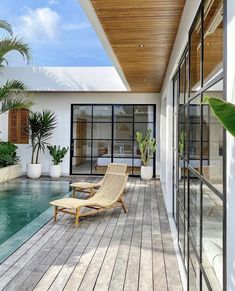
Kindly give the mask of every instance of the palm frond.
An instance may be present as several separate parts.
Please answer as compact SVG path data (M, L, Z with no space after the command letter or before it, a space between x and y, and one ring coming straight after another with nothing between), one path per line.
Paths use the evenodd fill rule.
M4 20L0 20L0 28L6 30L12 37L13 33L11 26L8 22Z
M33 105L33 101L31 99L18 97L19 98L11 99L7 99L3 101L1 106L0 113L2 113L6 112L10 110L17 109L28 109Z
M15 51L19 52L22 55L23 59L27 61L28 63L31 59L31 54L29 45L21 39L16 37L12 38L9 38L7 37L1 40L0 41L0 59L3 59L4 57L8 52Z
M12 94L25 93L27 89L27 86L22 82L18 80L13 80L9 81L9 80L1 87L0 88L0 101L5 99L11 96Z

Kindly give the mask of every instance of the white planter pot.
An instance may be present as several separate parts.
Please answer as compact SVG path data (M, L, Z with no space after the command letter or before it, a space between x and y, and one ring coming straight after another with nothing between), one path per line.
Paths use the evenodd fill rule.
M35 178L39 178L41 175L42 169L42 165L40 164L27 164L27 175L28 177L33 179Z
M61 175L61 165L51 165L50 168L50 177L53 178L59 178Z
M141 166L141 178L144 180L151 180L153 176L153 167L151 166Z

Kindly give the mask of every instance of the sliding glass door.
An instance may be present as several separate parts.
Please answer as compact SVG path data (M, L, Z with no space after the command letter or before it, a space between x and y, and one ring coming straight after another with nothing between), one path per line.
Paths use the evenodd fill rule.
M140 152L135 139L135 135L137 131L141 131L144 136L149 128L153 137L155 137L155 105L107 105L103 104L99 105L94 104L90 105L72 104L71 141L71 153L70 174L103 174L106 170L107 166L110 162L119 163L126 163L128 166L128 171L130 175L139 176L141 164ZM155 174L155 156L151 163L153 165Z
M173 207L174 217L178 232L178 243L188 277L188 290L215 290L221 291L226 289L225 265L226 255L226 245L224 212L225 208L225 169L224 165L225 153L225 137L223 128L214 116L208 104L202 104L203 96L209 96L223 99L223 0L216 1L208 0L202 2L189 34L189 44L184 53L173 81L174 87L174 124L173 149L174 165L173 170L174 174L173 185L174 203Z

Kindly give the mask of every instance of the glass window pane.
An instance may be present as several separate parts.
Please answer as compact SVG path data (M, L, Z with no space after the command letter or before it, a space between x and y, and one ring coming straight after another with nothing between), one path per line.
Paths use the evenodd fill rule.
M204 268L213 290L222 290L223 282L223 203L221 199L210 189L205 185L203 185L203 224L202 255L202 260Z
M190 37L190 92L193 93L197 91L201 88L201 74L200 72L201 56L201 15L200 13L196 20L194 26L194 28Z
M180 105L184 104L185 100L185 93L186 87L185 89L186 81L186 65L185 60L184 60L180 68L180 88L179 103Z
M186 79L185 90L185 104L188 100L189 88L189 53L187 53L186 56L186 77L185 81Z
M200 290L200 267L196 256L194 252L194 250L190 242L189 244L189 290L192 291Z
M92 148L93 152L92 153L93 157L111 157L112 152L111 151L112 144L110 140L93 140L93 144Z
M185 156L185 152L187 148L186 143L187 131L186 133L187 127L187 122L186 118L185 113L186 108L183 107L179 109L179 125L178 142L178 152L183 156Z
M184 259L185 252L184 254L185 250L184 252L185 244L185 237L184 239L185 230L184 232L185 227L184 223L184 219L181 218L181 216L179 216L179 222L178 220L179 224L178 226L179 236L179 245L181 252L181 253ZM179 214L182 210L180 204L179 205Z
M203 105L203 134L204 138L208 138L206 142L205 139L203 143L204 145L204 149L207 148L208 155L207 159L207 163L203 164L202 172L206 179L216 188L222 193L223 191L223 128L222 126L215 117L212 111L207 104ZM203 96L208 96L212 97L221 98L223 97L223 82L221 81L216 84L205 92Z
M134 129L135 135L137 131L138 132L141 132L143 136L146 136L148 128L149 129L151 129L151 137L153 137L154 129L154 124L152 123L135 123Z
M107 106L104 105L100 106L93 106L93 122L112 122L112 106Z
M90 156L91 154L91 140L74 140L73 145L73 156L80 156L78 157L86 156Z
M132 140L133 136L133 123L115 123L114 126L114 139L121 139L121 140L125 139Z
M204 72L204 84L206 83L220 71L222 71L223 65L223 0L218 0L214 1L210 0L205 1L204 12L204 62L203 66Z
M110 123L94 123L93 126L93 139L111 139L112 137L112 124Z
M127 157L131 158L133 154L133 145L132 141L125 141L117 140L119 141L114 141L113 149L113 153L114 157Z
M125 105L118 105L114 106L114 122L133 122L133 106Z
M92 120L92 106L80 105L75 105L77 106L73 106L73 121L76 122L91 122Z
M73 157L72 160L72 173L75 174L91 174L91 157L85 156L81 157Z
M200 192L201 194L200 187L200 180L191 172L190 171L189 188L189 215L190 215L189 219L190 233L192 234L192 238L195 246L198 251L199 254L200 250Z
M92 123L82 122L75 122L77 123L73 123L73 138L76 139L91 139Z
M200 106L201 101L201 97L199 96L198 96L190 102L189 109L189 163L193 168L199 172L200 172L200 168L201 148L201 104Z
M154 122L154 110L153 106L144 105L140 105L138 106L134 106L134 118L135 122L146 122L146 123L150 122Z

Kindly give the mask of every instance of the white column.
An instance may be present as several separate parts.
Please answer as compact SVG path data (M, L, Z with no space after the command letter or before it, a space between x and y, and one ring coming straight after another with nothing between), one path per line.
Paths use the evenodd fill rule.
M235 291L235 138L228 134L227 135L227 200L227 291ZM235 0L227 0L227 47L225 50L225 55L227 55L227 80L225 84L227 87L226 97L229 102L235 103Z

